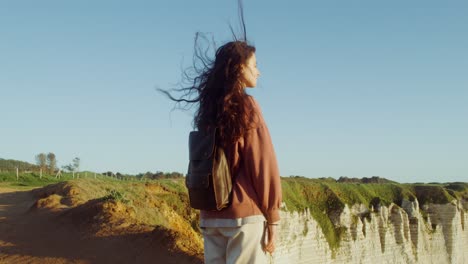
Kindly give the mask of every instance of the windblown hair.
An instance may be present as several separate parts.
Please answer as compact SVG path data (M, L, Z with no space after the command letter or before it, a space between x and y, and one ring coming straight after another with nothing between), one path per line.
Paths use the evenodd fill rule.
M189 73L185 72L184 77L191 81L191 86L173 90L184 94L179 98L175 98L168 91L160 90L177 103L198 104L198 108L195 114L194 121L194 126L199 130L207 130L216 127L218 139L222 146L226 147L233 143L250 128L255 116L253 109L252 101L246 93L240 79L242 72L242 68L250 57L255 53L255 47L249 44L245 41L237 40L229 42L217 49L214 61L206 57L206 51L203 53L197 45L199 34L197 34L195 41L195 54L194 59L200 61L202 66L197 68L197 63L194 61L195 78L190 78Z
M238 0L239 16L242 36L239 40L230 25L231 31L234 37L234 41L229 42L218 48L216 51L214 60L209 58L208 54L208 49L203 50L199 45L199 39L207 40L205 36L199 33L196 34L194 52L193 67L184 71L183 80L188 82L188 86L173 90L173 92L181 92L182 96L178 98L174 97L167 90L157 89L165 94L178 105L183 102L189 105L199 105L194 117L194 125L199 131L217 128L217 135L218 141L222 146L226 147L234 143L239 138L250 128L256 117L256 114L253 109L252 101L246 93L240 79L242 72L242 67L246 65L247 61L255 52L255 47L247 43L247 39L246 30L243 13L242 0Z

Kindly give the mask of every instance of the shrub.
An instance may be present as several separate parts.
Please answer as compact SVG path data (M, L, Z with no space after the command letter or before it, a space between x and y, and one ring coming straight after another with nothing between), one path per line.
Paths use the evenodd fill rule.
M106 201L110 200L117 201L121 202L126 204L130 202L131 201L124 196L126 195L116 190L112 189L113 190L109 190L109 194L103 197L102 199Z

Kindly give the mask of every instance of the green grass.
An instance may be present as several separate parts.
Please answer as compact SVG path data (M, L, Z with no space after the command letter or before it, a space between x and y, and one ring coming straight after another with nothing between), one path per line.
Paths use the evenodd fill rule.
M127 196L123 193L115 190L109 190L109 194L103 197L103 200L110 200L117 201L127 204L131 203L130 202L130 200L125 197Z
M400 206L403 200L408 200L412 201L417 198L422 209L426 203L448 203L455 199L468 199L468 183L459 182L453 183L409 184L387 183L339 183L330 178L324 179L314 179L297 177L282 178L283 198L288 211L303 211L307 209L320 226L333 253L339 248L345 228L336 225L336 218L342 211L346 205L362 204L370 208L377 208L382 205L387 206L393 203ZM137 218L146 224L169 226L168 220L164 212L172 210L188 222L194 230L200 232L198 225L199 211L190 208L184 178L172 179L148 180L141 181L130 178L124 181L110 177L99 175L96 180L93 173L89 173L86 179L83 172L80 179L72 179L72 174L64 174L62 179L55 179L55 176L45 175L40 180L39 175L33 173L20 175L18 181L15 173L0 173L0 186L9 186L22 189L27 189L59 183L62 190L66 190L70 193L79 193L77 202L85 202L92 199L100 199L120 201L135 209ZM370 213L356 216L362 219L369 219ZM310 231L305 228L302 234L306 235ZM427 218L427 214L421 209L423 217ZM63 193L59 195L68 195Z
M85 172L75 173L75 179L72 173L62 173L61 178L56 179L54 175L50 175L45 173L40 177L39 173L35 172L27 173L20 173L18 179L15 172L0 172L0 185L2 186L21 187L25 189L37 187L42 187L51 184L77 179L84 179L82 178L94 179L94 172ZM117 179L99 174L95 174L98 179L111 179L117 181Z
M59 182L70 178L64 177L60 180L55 179L55 176L47 175L43 174L42 179L38 173L21 173L17 179L16 174L17 173L0 172L0 185L4 186L19 187L22 189L29 189L33 187L40 187L51 184Z

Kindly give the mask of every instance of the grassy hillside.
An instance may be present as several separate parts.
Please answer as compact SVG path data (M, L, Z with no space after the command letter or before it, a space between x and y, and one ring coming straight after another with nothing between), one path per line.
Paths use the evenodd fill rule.
M136 217L142 224L168 226L173 225L161 209L173 211L177 215L189 223L193 227L198 231L197 220L197 212L191 210L188 206L188 196L184 184L184 180L161 180L144 182L136 181L127 182L108 178L97 179L89 178L84 179L74 180L60 184L74 188L75 192L80 194L70 197L78 199L73 204L80 204L93 199L100 199L120 202L127 205L135 210Z
M65 221L71 222L98 237L105 237L126 234L144 233L149 234L147 243L154 243L155 239L160 241L162 247L173 253L182 253L193 258L194 263L200 263L202 258L202 242L198 223L199 213L188 206L188 198L183 179L166 179L145 182L141 181L123 181L105 177L95 179L90 177L60 182L31 190L38 199L33 207L37 210L46 210L60 213L59 217Z
M66 174L59 180L52 176L45 176L41 179L35 173L23 174L17 181L14 173L0 173L0 185L6 185L27 188L45 186L34 191L38 198L37 206L42 208L63 209L76 208L71 211L79 219L86 218L87 213L81 212L97 206L103 210L113 210L122 213L120 221L129 221L134 224L161 228L174 232L172 237L181 237L174 246L186 251L201 252L201 238L198 226L199 212L190 208L183 178L151 180L128 180L124 181L101 175L94 179L93 174L89 173L87 178L73 179L71 174ZM418 199L421 209L428 203L448 203L455 199L468 199L468 183L458 182L459 183L403 184L377 179L364 183L355 179L339 182L331 178L323 179L313 179L297 177L282 178L283 198L287 211L302 211L307 208L321 227L332 249L338 248L344 229L336 225L336 218L342 211L345 205L362 204L369 208L377 209L382 205L388 206L392 203L400 206L402 201ZM107 215L101 212L101 215L91 217L89 221L93 222ZM107 228L108 219L100 225L96 225L97 229ZM368 212L360 216L363 219L370 216ZM186 245L184 241L191 241L196 244Z
M198 213L191 210L188 206L188 198L186 189L184 183L184 178L178 179L171 179L149 180L142 181L136 180L121 180L111 177L99 175L94 179L94 173L89 173L88 177L84 177L85 173L81 171L80 178L73 179L72 173L64 173L60 179L56 179L55 176L44 175L41 179L37 173L24 173L20 175L18 181L15 173L10 173L0 172L0 186L9 186L17 188L28 189L43 187L37 190L41 199L53 195L58 195L68 201L66 205L71 206L79 205L94 199L114 200L125 204L134 208L141 208L159 206L167 206L171 208L180 216L187 220L198 230L195 219ZM145 215L145 210L140 210L137 217L145 223L153 225L161 225L169 220L159 215Z

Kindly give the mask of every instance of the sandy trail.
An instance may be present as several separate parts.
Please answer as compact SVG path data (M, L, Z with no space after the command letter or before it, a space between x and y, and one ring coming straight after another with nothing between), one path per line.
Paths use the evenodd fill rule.
M69 221L65 221L59 216L60 212L52 212L45 210L30 210L35 201L35 199L30 191L20 191L9 188L0 187L0 263L137 263L190 263L194 260L185 255L169 252L162 241L149 232L134 234L112 234L102 237L96 237L75 226Z

